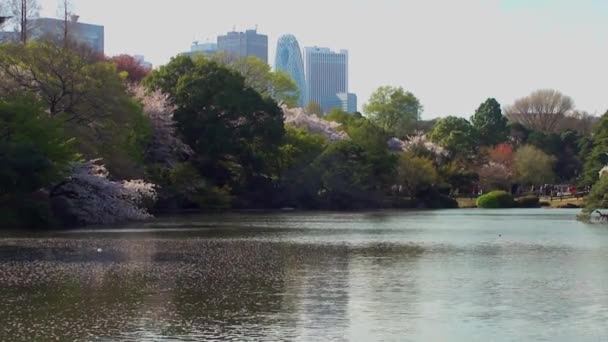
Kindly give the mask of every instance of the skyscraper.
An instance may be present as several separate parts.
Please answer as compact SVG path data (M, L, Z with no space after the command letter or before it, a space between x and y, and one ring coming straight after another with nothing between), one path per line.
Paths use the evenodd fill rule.
M79 16L73 15L67 22L61 19L47 18L34 18L29 21L29 40L37 40L45 38L49 38L58 41L63 41L65 33L66 23L69 38L70 40L89 47L94 51L103 54L104 52L104 26L78 22ZM0 43L8 41L18 42L21 34L13 32L0 32Z
M348 93L348 53L345 49L338 52L331 51L329 48L311 47L305 48L305 60L306 80L307 86L305 103L315 102L319 104L325 113L336 107L341 108L336 103L340 103L337 97L339 93Z
M104 53L104 26L78 22L79 16L73 15L67 23L68 25L68 32L70 39L81 44L83 44L95 51L102 54ZM66 21L52 18L37 18L31 20L31 39L38 39L46 37L54 38L59 40L63 38Z
M275 59L275 70L284 72L290 75L298 87L300 97L299 98L299 104L302 108L306 105L305 101L306 97L306 82L304 70L304 67L301 50L297 40L294 35L284 35L279 38L277 45L277 49Z
M223 51L234 57L239 57L256 56L268 64L268 36L258 34L256 30L247 30L244 32L239 32L233 31L217 38L217 45L218 51Z

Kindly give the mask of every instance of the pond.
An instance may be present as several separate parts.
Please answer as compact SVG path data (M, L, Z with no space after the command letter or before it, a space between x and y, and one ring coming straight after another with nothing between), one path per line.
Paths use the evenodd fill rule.
M0 336L2 341L197 341L201 340L394 341L439 341L604 340L608 334L608 228L576 222L577 210L473 210L342 213L252 213L169 217L143 224L106 229L46 233L0 232Z

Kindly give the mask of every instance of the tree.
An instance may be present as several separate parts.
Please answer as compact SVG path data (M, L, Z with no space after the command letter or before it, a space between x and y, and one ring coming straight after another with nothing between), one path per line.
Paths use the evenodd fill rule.
M324 114L323 111L322 107L317 103L313 101L312 101L308 103L305 109L306 113L307 113L311 115L321 116Z
M301 108L288 108L284 104L283 109L285 124L288 125L304 129L310 133L322 135L330 141L334 142L348 138L348 134L344 131L344 127L340 124L336 122L326 120L315 115L307 113L306 111Z
M302 208L319 208L319 190L321 186L320 175L320 171L311 165L325 149L328 144L328 140L321 135L311 133L306 130L290 126L286 126L286 132L283 145L280 148L279 169L280 183L279 181L280 191L278 192L279 202L284 206L288 206Z
M562 120L558 128L558 131L562 132L570 130L578 132L583 135L588 136L592 135L593 128L600 118L597 116L592 115L584 111L573 111Z
M42 190L51 187L54 183L59 182L68 170L68 165L79 158L75 151L73 139L70 139L59 123L49 118L44 111L43 106L31 98L21 98L8 101L0 100L0 226L14 229L23 226L30 228L39 227L45 227L53 224L53 220L49 200Z
M414 131L416 122L420 119L423 108L419 101L411 92L407 92L401 87L396 87L384 86L379 88L371 95L368 103L363 108L367 116L377 125L401 138Z
M11 0L11 13L16 23L15 27L16 31L20 33L20 41L22 44L26 44L30 36L30 20L38 16L39 8L37 0Z
M241 191L248 187L254 179L261 177L269 177L269 166L275 158L284 134L283 113L274 100L263 97L253 89L245 85L245 79L238 73L212 61L200 60L189 62L181 58L175 58L167 65L152 73L147 83L152 90L161 90L170 96L171 101L176 107L174 114L177 128L186 144L190 146L196 154L195 164L203 177L209 178L219 186L230 185L236 192Z
M503 143L495 146L487 151L488 155L488 161L505 165L507 168L511 168L513 166L514 158L514 153L513 146L507 143Z
M376 190L380 191L384 188L389 186L394 177L394 172L396 168L397 160L397 156L389 152L387 141L390 139L385 131L365 118L354 120L345 127L351 140L356 144L364 149L368 158L371 163L372 167L373 178L369 186Z
M190 147L181 140L176 131L176 123L173 118L175 108L169 102L168 96L158 91L148 92L140 85L132 87L130 90L136 100L140 101L145 115L150 119L152 128L150 143L145 150L145 156L146 162L156 165L162 168L172 168L181 162L188 160L194 153Z
M443 147L433 142L429 139L428 135L421 132L417 132L407 137L405 141L401 142L401 146L400 150L404 152L408 152L416 156L432 159L437 164L442 164L446 160L450 153Z
M476 149L477 145L477 139L475 130L468 120L463 118L450 116L440 120L436 125L430 138L435 142L448 149L453 157L469 158Z
M542 89L534 92L526 97L516 100L514 104L505 109L506 115L508 119L514 122L518 122L530 129L537 130L543 132L555 132L566 115L574 109L574 101L569 97L556 90L546 89Z
M439 177L432 160L425 158L416 156L409 153L403 153L400 157L397 172L398 176L397 181L405 190L407 195L411 198L415 198L419 191L427 189L437 182Z
M515 166L518 180L523 184L528 185L540 185L553 182L555 180L555 176L553 172L553 166L555 162L554 158L535 147L527 145L518 149L515 154Z
M488 146L492 146L506 141L508 132L507 125L507 119L502 114L500 104L495 99L491 98L480 105L476 112L471 118L471 122L473 126L477 131L481 144Z
M0 98L8 99L25 95L38 99L44 106L49 117L61 122L63 127L76 138L78 151L87 159L103 158L110 172L116 177L137 178L143 172L144 148L148 143L151 129L149 119L144 116L140 106L129 95L123 80L117 72L114 64L98 61L84 50L66 49L50 42L37 41L24 45L6 44L0 47Z
M487 156L487 161L476 170L479 176L479 182L484 192L495 190L509 190L512 183L515 172L514 162L515 154L512 145L504 143L491 148L488 148L484 151Z
M499 190L509 190L512 182L513 175L512 171L506 165L494 162L489 162L480 167L477 173L479 177L479 183L484 192L488 191Z
M374 202L374 193L372 188L374 183L373 174L373 166L364 148L351 141L343 140L330 145L317 159L314 163L314 167L319 171L322 186L320 191L322 200L324 200L327 208L334 209L353 209L361 206L365 207Z
M78 157L74 149L74 141L68 138L60 125L48 117L40 104L29 97L8 102L0 99L0 199L8 195L29 193L50 185L61 178L67 170L67 165Z
M154 185L140 180L117 182L108 179L109 173L98 159L84 163L75 163L70 176L63 182L55 186L50 194L55 203L55 207L60 208L60 214L68 225L116 224L134 220L145 220L152 217L145 208L151 205L156 199L157 195Z
M601 209L608 209L608 175L604 174L599 179L593 186L589 195L585 199L585 206L582 213L581 218L588 220L593 213Z
M336 122L341 124L347 126L363 118L363 116L358 113L349 113L337 108L333 108L325 117L325 120L330 121Z
M275 71L270 73L270 96L276 101L280 104L283 104L289 107L297 107L300 99L300 91L290 75L282 71Z
M589 185L596 183L599 178L599 172L604 166L608 165L608 111L601 118L593 130L593 132L589 146L585 148L585 154L586 156L584 166L584 184Z
M286 105L290 107L296 107L299 100L300 91L295 83L287 73L280 71L272 71L269 65L258 57L252 56L241 58L235 58L222 53L211 56L211 60L228 67L228 68L236 71L243 76L245 80L245 84L258 92L264 97L268 97L274 99L277 103Z
M91 62L79 55L76 50L64 49L50 42L33 42L25 46L10 44L0 47L0 73L3 77L0 83L0 96L10 97L23 92L33 94L46 104L50 117L64 116L66 121L90 122L106 117L113 107L122 105L128 98L125 87L115 68L112 64L100 62Z
M114 56L109 59L110 62L115 64L118 72L126 72L126 80L130 83L136 84L141 82L151 71L151 69L147 67L143 66L132 56L123 54L123 55Z

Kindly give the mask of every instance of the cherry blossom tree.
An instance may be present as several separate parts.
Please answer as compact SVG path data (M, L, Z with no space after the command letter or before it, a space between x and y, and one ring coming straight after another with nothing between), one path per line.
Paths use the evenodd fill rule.
M115 224L129 221L144 220L152 218L146 209L147 205L151 205L156 199L155 185L139 180L132 180L119 182L108 179L109 174L102 162L98 159L74 164L70 175L66 180L53 188L51 195L56 208L60 208L60 215L71 223L76 225Z
M182 161L186 160L194 154L193 150L178 137L173 116L175 107L169 102L168 97L159 90L151 92L148 92L140 85L130 87L133 97L139 100L142 104L144 113L150 118L152 125L152 140L146 152L146 157L150 162L171 167Z
M285 124L295 127L305 129L311 133L319 134L326 137L331 142L341 141L349 138L347 133L340 130L341 124L334 122L324 120L313 114L308 114L303 108L289 108L285 105L281 106L284 114Z

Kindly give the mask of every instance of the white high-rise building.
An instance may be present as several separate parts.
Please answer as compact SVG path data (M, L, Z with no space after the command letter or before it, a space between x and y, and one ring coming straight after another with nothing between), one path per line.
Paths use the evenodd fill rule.
M341 108L338 98L338 94L344 93L348 94L348 53L345 49L338 52L333 51L328 48L316 47L307 47L305 50L306 90L306 98L305 103L315 102L319 104L325 113L329 112L332 108Z

